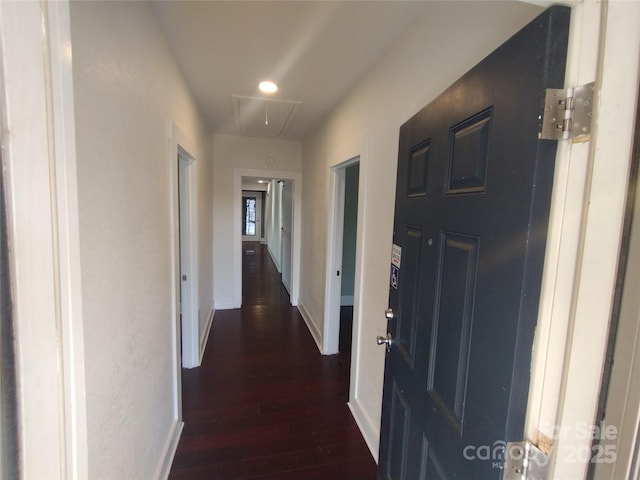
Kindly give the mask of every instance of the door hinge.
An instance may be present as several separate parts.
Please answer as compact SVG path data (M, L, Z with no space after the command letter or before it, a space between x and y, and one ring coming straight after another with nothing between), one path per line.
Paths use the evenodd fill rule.
M585 142L590 140L593 106L594 82L580 86L566 89L545 89L545 104L542 122L542 129L539 135L539 139L552 140L571 140L575 142Z
M522 442L508 442L505 448L504 467L502 480L544 480L546 477L549 458L544 452L527 440Z

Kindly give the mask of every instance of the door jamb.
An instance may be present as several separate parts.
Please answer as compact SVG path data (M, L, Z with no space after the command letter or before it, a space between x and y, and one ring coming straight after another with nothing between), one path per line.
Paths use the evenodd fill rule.
M68 55L71 43L69 5L67 1L53 2L3 2L0 6L0 28L3 32L0 42L0 93L3 99L0 109L3 156L8 241L12 247L9 259L12 279L22 279L12 284L12 296L17 364L16 375L20 386L18 394L22 416L18 420L20 448L19 471L24 477L57 476L64 478L88 478L88 457L85 370L84 325L82 302L78 186L72 64Z
M572 6L572 21L566 82L576 86L596 79L597 93L593 117L596 127L589 143L560 145L556 162L557 167L551 211L540 306L532 366L531 384L526 426L528 439L554 452L549 465L549 475L560 478L585 478L590 456L570 461L574 452L590 452L592 437L576 426L594 426L610 314L613 300L631 154L633 122L629 120L635 113L639 64L638 51L640 32L630 26L637 24L640 8L633 2L587 2ZM615 98L626 98L624 103L615 102Z
M330 175L328 219L325 290L325 299L322 346L322 355L338 354L339 346L340 311L341 301L342 267L344 222L345 186L346 168L360 162L360 156L356 156L330 168ZM356 296L354 290L354 309L356 304Z
M634 291L640 277L637 265L640 252L640 232L638 228L640 217L640 205L638 167L640 155L640 101L637 100L634 141L629 187L620 251L620 255L614 300L609 330L606 359L603 370L598 409L594 424L612 426L614 435L606 434L592 440L591 451L602 451L615 454L615 461L589 462L587 478L638 478L639 469L638 448L640 440L637 436L640 416L640 382L638 382L640 367L640 356L637 349L640 344L640 303Z
M168 128L168 162L170 186L170 194L171 256L171 266L172 292L171 296L172 322L172 355L174 359L174 363L172 383L174 387L173 394L173 413L175 421L182 423L181 367L182 369L181 346L180 291L180 283L179 218L179 195L178 154L181 149L186 152L196 152L194 145L178 127L174 122L170 121ZM196 353L199 349L199 343L197 339L198 328L191 328L191 335L196 334L196 343L190 342L190 345L195 345ZM191 209L191 219L195 221L195 211ZM198 353L195 367L199 364L200 357ZM196 250L192 248L192 255L195 255ZM192 191L191 197L196 198ZM192 269L192 275L197 276ZM195 235L191 236L195 242ZM197 295L193 298L197 300Z
M368 134L348 144L331 157L342 159L349 159L359 157L358 205L354 291L353 330L351 356L349 395L348 405L361 431L374 458L377 463L377 445L372 444L372 439L378 439L377 421L371 419L365 408L363 407L359 388L362 383L362 377L364 369L360 366L361 359L360 346L363 340L363 336L371 334L370 329L365 329L363 320L361 316L364 309L360 303L360 292L364 277L363 273L364 267L363 262L365 251L364 233L367 229L368 203L368 167L371 138ZM332 257L331 245L327 245L326 261ZM330 209L327 214L329 221L331 221L333 213ZM383 311L386 299L381 309ZM325 290L325 302L327 293Z

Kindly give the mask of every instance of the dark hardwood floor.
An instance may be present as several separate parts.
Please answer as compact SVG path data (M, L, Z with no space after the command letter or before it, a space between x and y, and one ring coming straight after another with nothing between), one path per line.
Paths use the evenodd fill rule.
M372 480L376 478L376 465L347 407L349 383L349 352L322 357L296 307L291 307L287 293L265 247L257 243L244 243L243 248L243 308L216 312L209 341L201 367L183 371L183 416L185 424L169 479L254 480Z

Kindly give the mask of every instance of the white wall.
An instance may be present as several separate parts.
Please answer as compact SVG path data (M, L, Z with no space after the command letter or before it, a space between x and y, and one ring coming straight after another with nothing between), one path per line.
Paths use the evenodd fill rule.
M301 172L301 142L264 138L253 138L222 134L213 136L214 182L214 292L216 309L234 308L236 305L234 297L234 286L237 280L236 275L242 274L234 269L233 256L233 228L234 200L233 195L234 169L246 169L251 170ZM267 165L266 158L273 158L273 165Z
M206 139L198 111L158 28L148 4L140 2L71 2L71 20L76 124L81 261L86 362L86 382L89 478L153 478L159 471L178 421L176 409L176 359L172 351L175 345L172 329L175 325L172 302L175 291L172 258L174 252L170 194L169 125L171 120L195 144L195 186L197 190L200 323L209 316L213 305L211 184L213 172Z
M485 5L469 2L434 2L433 10L417 22L340 105L317 132L303 142L303 175L305 179L303 198L302 266L301 271L300 306L312 330L323 332L328 199L330 167L360 154L360 186L361 195L358 243L355 296L361 300L355 319L350 406L373 453L377 456L384 361L384 349L376 345L375 336L386 331L384 313L387 303L399 126L412 115L541 11L538 7L520 3L495 2Z
M198 141L196 148L199 150L193 154L196 158L195 167L197 204L197 219L198 249L197 253L198 269L198 302L199 306L198 315L198 327L201 351L206 344L206 336L209 332L215 309L214 304L213 243L213 163L211 146L204 135L201 127L197 126L193 135ZM196 111L191 115L197 115Z

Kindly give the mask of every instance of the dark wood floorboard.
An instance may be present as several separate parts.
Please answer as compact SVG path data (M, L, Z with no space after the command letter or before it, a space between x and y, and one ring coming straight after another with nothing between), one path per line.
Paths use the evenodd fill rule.
M321 356L297 308L292 307L287 293L265 247L252 242L243 244L243 309L216 311L210 338L201 367L182 372L184 430L174 459L169 479L250 480L375 480L377 467L348 408L350 341L341 339L341 355Z

